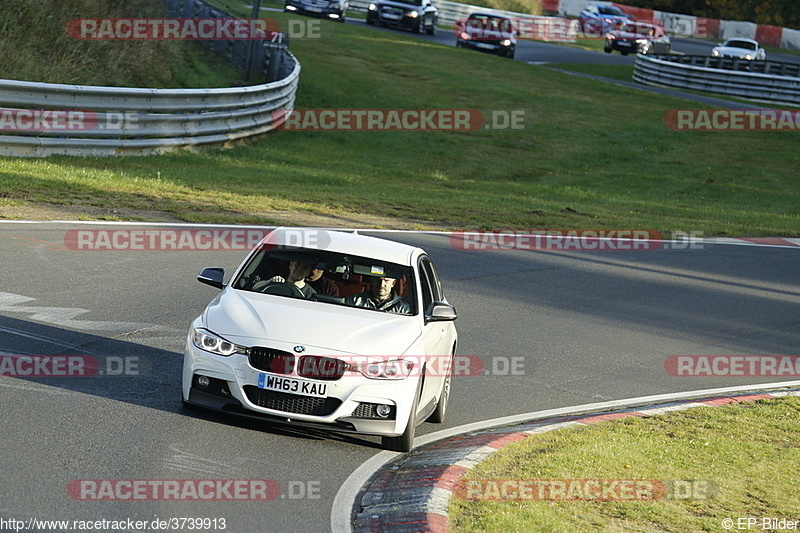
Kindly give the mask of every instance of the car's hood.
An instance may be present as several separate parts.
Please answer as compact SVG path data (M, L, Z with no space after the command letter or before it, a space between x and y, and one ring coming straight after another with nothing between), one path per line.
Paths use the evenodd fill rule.
M203 321L206 328L232 342L246 346L267 346L285 350L296 345L303 345L309 354L330 354L341 353L365 355L402 355L421 333L419 317L401 315L347 307L331 304L229 289L222 292L209 305L203 315Z

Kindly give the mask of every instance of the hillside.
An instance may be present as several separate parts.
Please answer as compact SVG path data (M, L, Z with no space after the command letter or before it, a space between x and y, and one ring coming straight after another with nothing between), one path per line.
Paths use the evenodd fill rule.
M85 41L74 39L67 34L66 28L70 20L81 18L108 18L163 17L165 13L160 0L129 0L122 2L107 0L40 0L34 1L4 2L2 21L0 25L0 78L30 81L89 85L132 86L163 88L207 87L228 86L236 82L240 74L224 60L217 57L198 43L169 41Z

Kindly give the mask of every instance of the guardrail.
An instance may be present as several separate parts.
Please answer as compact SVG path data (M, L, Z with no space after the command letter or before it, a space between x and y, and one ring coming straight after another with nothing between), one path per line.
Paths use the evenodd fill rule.
M159 89L68 85L9 80L0 81L0 155L25 156L44 156L56 154L87 156L144 155L203 145L223 145L232 141L267 132L279 126L285 112L293 109L301 67L295 57L288 52L286 42L258 42L254 54L248 41L217 40L208 42L212 49L242 68L252 67L267 78L268 83L238 87L195 89ZM170 16L185 18L231 18L228 14L200 0L167 0Z
M633 78L636 82L648 85L690 89L736 97L741 97L785 104L800 104L800 81L797 64L763 61L754 61L726 58L714 58L710 56L648 55L639 54L636 58Z

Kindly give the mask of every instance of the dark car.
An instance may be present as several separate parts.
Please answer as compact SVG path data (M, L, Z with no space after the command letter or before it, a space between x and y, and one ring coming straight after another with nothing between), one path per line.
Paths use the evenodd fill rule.
M367 24L379 24L409 29L417 33L426 32L431 35L435 34L438 17L437 10L430 0L380 0L369 4L366 20Z
M669 54L671 50L670 38L665 34L663 28L650 24L639 22L627 22L620 25L615 29L606 33L604 49L605 53L612 53L615 49L625 55L631 53L654 54Z
M517 42L518 33L511 19L501 15L481 13L472 13L466 20L458 21L455 26L457 38L456 46L492 53L513 59Z
M284 7L284 11L289 12L294 12L336 20L340 22L345 22L348 5L347 0L285 0Z

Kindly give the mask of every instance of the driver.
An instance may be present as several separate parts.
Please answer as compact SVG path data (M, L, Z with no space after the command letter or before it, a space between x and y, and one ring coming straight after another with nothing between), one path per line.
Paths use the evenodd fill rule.
M260 290L265 290L269 287L278 284L287 284L298 291L302 298L309 299L317 292L310 284L306 283L306 279L312 271L314 265L310 263L306 263L292 260L289 264L289 272L286 280L279 276L275 276L269 280L266 286Z
M370 289L364 292L351 295L346 300L346 304L361 307L379 310L394 313L411 314L411 305L393 290L397 280L395 278L374 276L370 278Z

